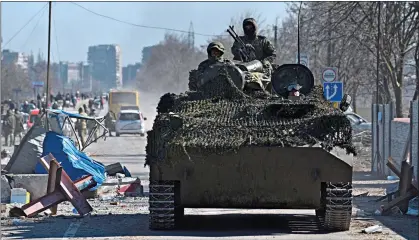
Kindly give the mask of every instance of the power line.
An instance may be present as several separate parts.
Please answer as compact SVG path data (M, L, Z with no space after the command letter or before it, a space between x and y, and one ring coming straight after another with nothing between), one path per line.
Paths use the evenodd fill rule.
M29 21L25 23L24 26L17 31L3 46L3 48L7 46L23 29L38 15L42 12L41 11L49 4L45 4L39 11L28 20Z
M25 49L24 48L34 32L37 28L39 24L40 21L44 15L46 8L43 8L43 10L34 27L30 33L28 37L25 41L21 48L21 49Z
M127 24L133 26L144 28L155 29L163 30L172 31L176 32L189 33L189 31L176 29L171 28L157 27L153 26L143 25L132 23L114 18L109 16L104 15L93 11L87 8L80 5L80 4L73 2L69 2L95 15L122 23ZM225 35L217 35L211 34L195 33L195 35L205 36L212 37L227 36Z

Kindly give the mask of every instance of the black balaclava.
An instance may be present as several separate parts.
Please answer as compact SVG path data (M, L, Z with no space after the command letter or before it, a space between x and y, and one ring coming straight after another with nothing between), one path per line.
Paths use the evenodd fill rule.
M255 39L256 37L257 31L257 27L256 20L253 18L245 18L243 22L243 29L245 36L251 39ZM254 26L254 31L248 32L245 28L246 25L248 25L251 24Z

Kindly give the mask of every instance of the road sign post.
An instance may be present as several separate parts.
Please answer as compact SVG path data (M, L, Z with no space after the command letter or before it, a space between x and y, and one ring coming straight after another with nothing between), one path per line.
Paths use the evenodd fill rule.
M44 86L44 82L42 81L36 81L32 82L33 89L34 88L39 87L43 87Z
M341 82L326 82L324 83L323 84L324 96L326 99L327 100L333 102L339 102L342 100L343 96L343 83Z
M328 67L324 69L323 68L322 75L322 81L323 83L328 82L337 82L339 81L338 74L338 68L334 67Z

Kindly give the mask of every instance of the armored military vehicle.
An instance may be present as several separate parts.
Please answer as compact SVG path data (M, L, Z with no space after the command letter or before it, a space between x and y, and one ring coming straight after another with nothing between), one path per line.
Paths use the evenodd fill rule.
M185 208L240 208L263 209L315 209L317 215L326 229L340 231L349 230L352 206L352 155L356 154L352 142L352 133L351 124L340 109L336 109L324 99L322 86L314 86L314 77L309 69L300 64L289 64L281 66L272 73L271 83L274 94L268 92L264 89L246 88L245 74L239 66L228 64L217 64L212 66L201 76L192 70L190 76L190 85L194 90L177 95L168 93L162 96L157 108L157 114L152 130L148 132L146 151L146 164L150 166L149 225L150 229L174 229L181 224ZM348 104L341 103L342 110Z

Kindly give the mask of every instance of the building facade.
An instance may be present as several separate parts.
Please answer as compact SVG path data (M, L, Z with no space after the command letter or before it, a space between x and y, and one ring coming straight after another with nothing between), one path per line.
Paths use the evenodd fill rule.
M88 49L88 63L90 67L90 71L91 75L93 81L98 82L100 90L108 90L114 88L122 87L123 82L122 81L121 51L119 45L97 45L95 46L90 46Z
M150 59L152 51L155 46L155 45L152 46L144 47L142 51L142 63L144 63L148 61Z
M66 62L60 62L59 67L60 74L60 78L64 84L68 84L76 82L82 81L83 77L83 62L74 63Z
M28 68L28 56L22 53L17 52L13 52L9 50L6 49L2 51L2 63L5 64L14 64L25 70L29 69Z
M140 63L136 63L134 64L130 64L125 67L122 68L122 77L123 87L135 88L136 86L136 77L139 71L140 71L141 65Z

